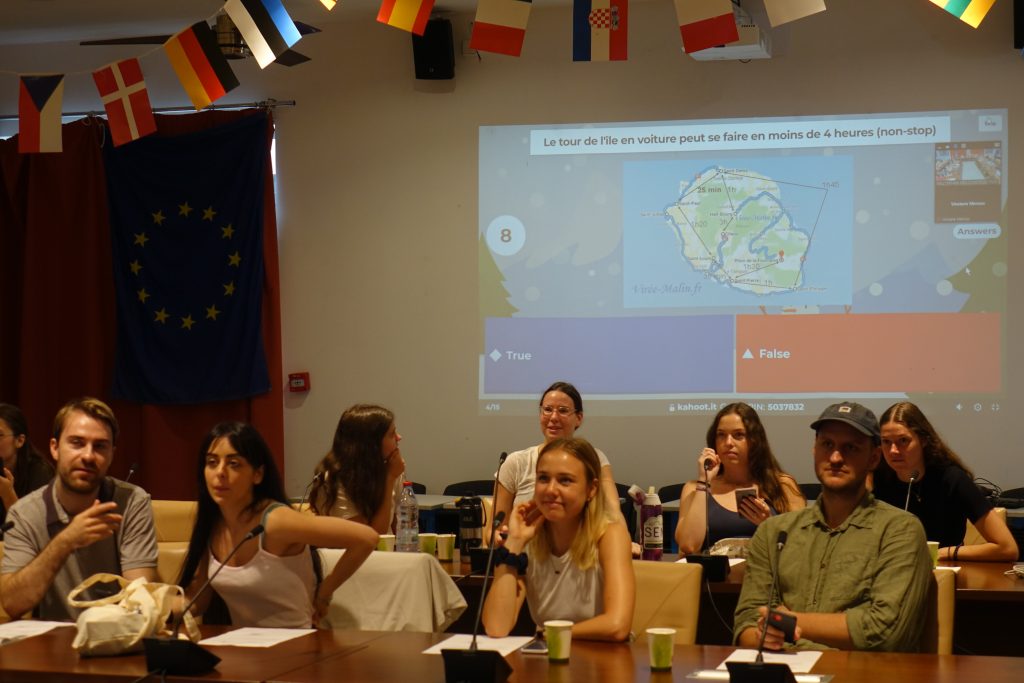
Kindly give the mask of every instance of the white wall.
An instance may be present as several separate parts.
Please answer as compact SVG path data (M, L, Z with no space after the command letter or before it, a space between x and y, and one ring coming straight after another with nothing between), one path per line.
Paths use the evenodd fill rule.
M307 396L287 398L285 408L287 478L291 493L300 493L315 462L329 446L339 412L354 402L380 402L396 411L410 476L438 493L446 482L489 476L499 451L525 447L541 439L533 418L478 417L476 363L481 334L477 319L477 127L483 125L910 111L978 107L1009 107L1011 129L1023 130L1024 62L1012 46L1012 2L1001 0L979 30L973 30L924 0L831 2L828 12L791 25L786 54L760 62L700 63L682 55L672 2L635 2L630 16L630 61L623 63L572 63L570 9L535 3L522 59L459 54L471 16L456 16L456 80L445 83L415 82L409 35L362 17L321 24L325 31L300 43L313 62L290 70L274 66L261 73L251 61L235 67L243 87L229 99L296 99L298 106L276 112L284 371L310 370L313 389ZM582 432L610 455L619 481L660 485L692 478L707 419L591 417ZM980 474L1008 486L1024 485L1024 470L1017 464L1013 428L988 414L941 421L939 427ZM801 480L811 480L809 418L767 417L766 425L778 457ZM157 106L185 101L167 67L144 65ZM36 51L0 49L0 69L47 70ZM65 108L99 109L90 81L82 89L69 85ZM1020 370L1011 353L1020 338L1020 316L1010 317L1011 387L1021 387ZM16 111L16 88L4 77L0 113ZM1009 178L1021 177L1024 148L1013 138ZM1022 241L1011 235L1011 263L1021 262ZM1004 402L1003 418L1020 402ZM1021 310L1011 293L1011 316ZM1011 186L1011 217L1017 205ZM344 17L343 4L331 16Z

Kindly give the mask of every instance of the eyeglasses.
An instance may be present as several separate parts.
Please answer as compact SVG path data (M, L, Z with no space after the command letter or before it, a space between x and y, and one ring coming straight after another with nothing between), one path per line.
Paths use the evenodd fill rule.
M541 406L540 411L542 415L549 417L556 413L557 413L559 417L567 417L576 413L575 409L564 406Z

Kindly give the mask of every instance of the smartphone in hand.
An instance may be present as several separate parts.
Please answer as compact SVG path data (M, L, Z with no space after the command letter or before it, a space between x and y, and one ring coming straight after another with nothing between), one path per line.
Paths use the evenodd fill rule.
M748 488L739 488L734 491L735 495L738 515L743 501L747 498L757 498L757 490L754 486Z

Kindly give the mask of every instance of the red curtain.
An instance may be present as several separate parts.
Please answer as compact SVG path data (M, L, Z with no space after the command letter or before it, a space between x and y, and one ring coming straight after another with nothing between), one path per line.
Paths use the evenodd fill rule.
M63 126L63 153L19 155L16 138L0 142L0 401L19 404L29 421L32 442L46 454L54 414L68 399L88 394L110 402L122 428L110 474L123 478L133 464L138 466L132 480L160 499L193 499L196 494L196 469L199 445L211 426L222 420L250 421L267 440L283 472L283 412L279 280L273 176L269 158L273 123L268 121L264 202L264 244L265 276L262 318L262 331L272 387L269 393L243 400L184 406L156 406L109 399L116 340L115 308L106 186L101 145L111 143L100 120L85 119ZM212 111L184 116L157 116L158 135L174 135L207 129L251 114L247 111Z

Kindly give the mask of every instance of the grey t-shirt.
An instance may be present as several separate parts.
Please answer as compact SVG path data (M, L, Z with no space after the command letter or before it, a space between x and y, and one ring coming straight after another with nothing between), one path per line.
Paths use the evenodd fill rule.
M143 489L108 476L101 486L99 497L101 501L112 500L118 504L118 512L123 515L122 524L114 536L73 552L56 575L54 581L33 613L38 618L46 620L76 620L81 610L69 606L66 599L69 591L91 575L102 572L120 574L125 570L157 567L157 547L150 496ZM5 534L1 572L5 574L13 573L28 565L56 535L70 523L71 518L57 500L55 486L47 485L19 499L9 510L8 521L15 523ZM88 594L85 599L96 597Z

